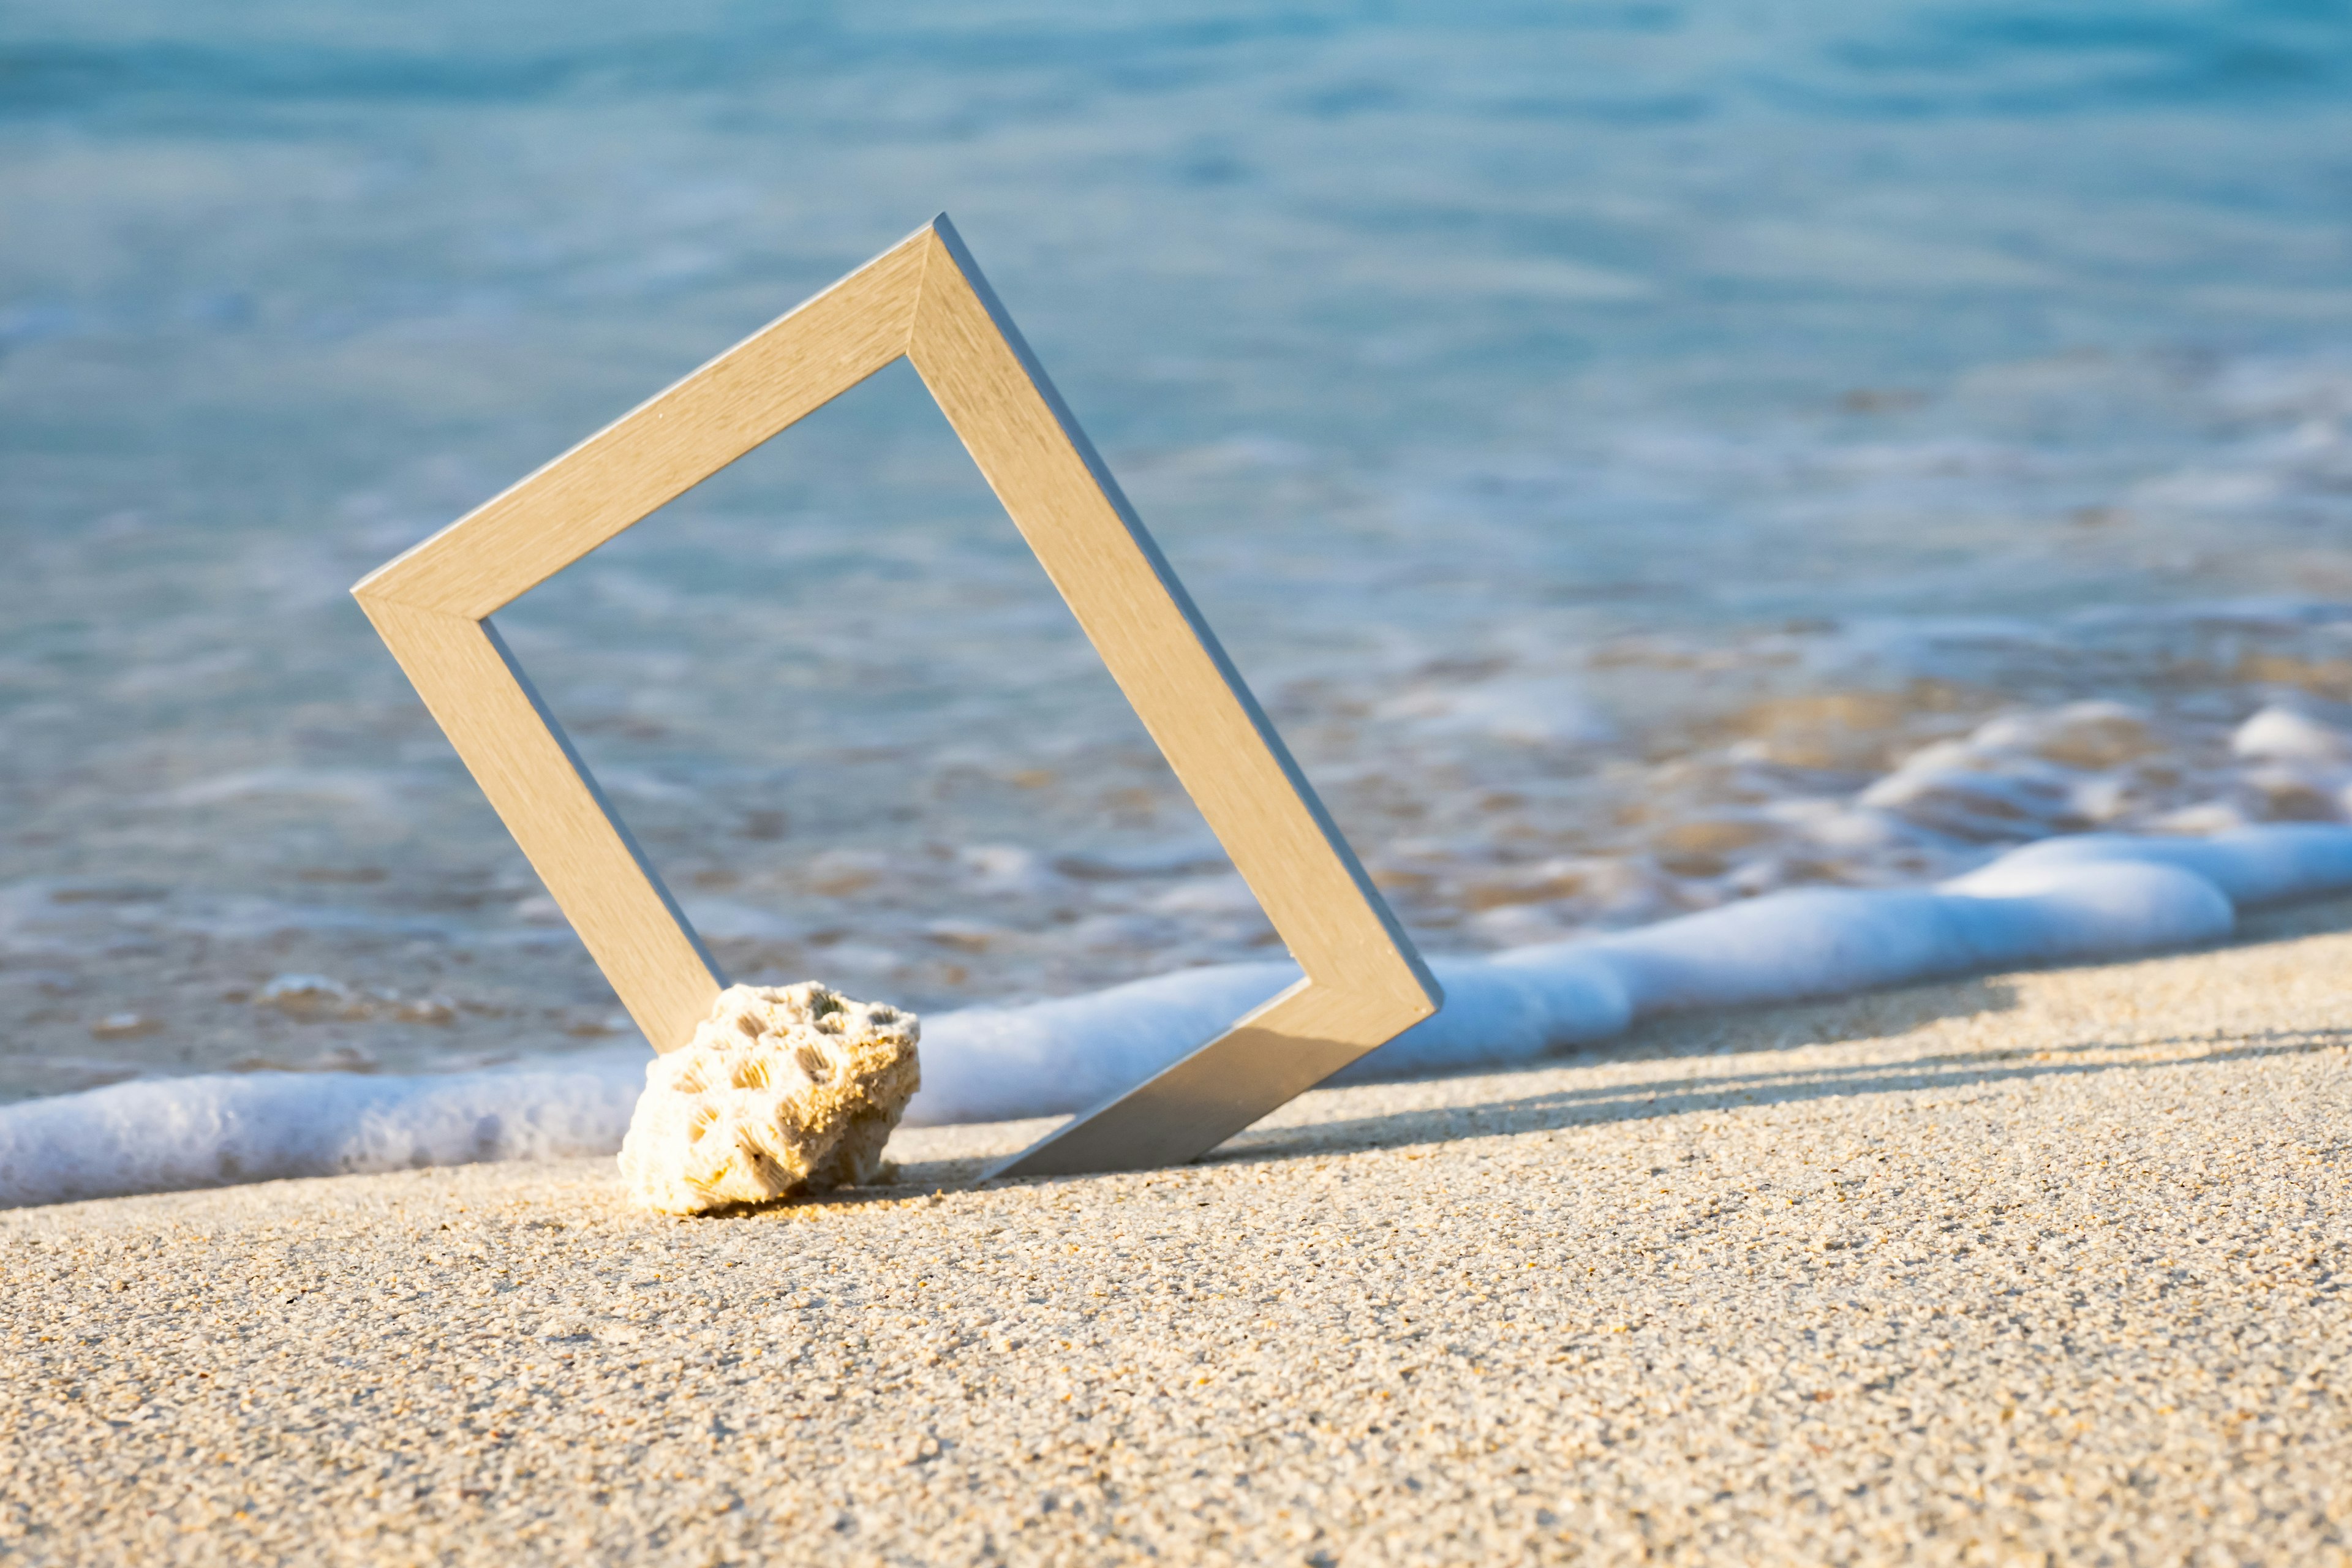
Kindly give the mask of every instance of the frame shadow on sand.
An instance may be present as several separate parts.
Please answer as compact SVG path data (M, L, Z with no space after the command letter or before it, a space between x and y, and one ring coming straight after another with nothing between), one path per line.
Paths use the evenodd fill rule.
M2019 987L2010 977L1991 976L1934 982L1818 1001L1749 1009L1700 1011L1646 1022L1617 1038L1518 1064L1313 1090L1194 1163L1274 1162L1653 1119L1689 1113L2044 1078L2145 1069L2190 1060L2215 1061L2291 1055L2341 1047L2352 1038L2352 1026L2315 1031L2252 1030L2227 1042L2185 1035L1904 1056L1897 1059L1729 1071L1668 1072L1588 1087L1533 1089L1532 1080L1569 1069L1687 1061L1696 1068L1730 1058L1893 1038L1944 1020L2011 1012L2020 1005ZM1060 1118L909 1131L888 1184L791 1200L773 1208L839 1207L978 1187L988 1165L1058 1125ZM2352 930L2352 898L2334 898L2248 913L2229 947L2244 947ZM1412 1091L1420 1104L1351 1115L1371 1097L1392 1103L1399 1089Z

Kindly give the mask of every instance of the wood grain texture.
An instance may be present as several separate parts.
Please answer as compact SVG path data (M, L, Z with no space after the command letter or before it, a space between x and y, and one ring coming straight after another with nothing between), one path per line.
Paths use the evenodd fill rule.
M908 356L1163 753L1310 978L1427 1004L1431 984L1419 958L1138 518L942 220L927 270Z
M448 528L364 578L353 592L475 619L488 616L898 358L904 353L931 232L927 227L619 419Z
M647 1039L671 1047L686 1043L725 984L722 974L489 624L364 597L362 607Z
M1307 977L1160 1075L1079 1119L1000 1169L1006 1175L1140 1167L1191 1159L1438 1008L1443 998L1415 951L944 216L358 584L353 591L649 1040L661 1051L686 1044L724 979L487 620L488 615L901 355L908 357L1305 972Z
M1438 1008L1443 994L1174 574L944 218L926 268L908 356L1307 978L1160 1075L1077 1119L992 1173L1024 1176L1158 1165L1192 1158Z
M1254 1010L1218 1037L1140 1085L1092 1108L990 1172L991 1177L1036 1177L1179 1164L1210 1150L1435 1009L1426 1001L1419 1013L1393 1005L1368 1006L1363 994L1323 982L1305 979Z

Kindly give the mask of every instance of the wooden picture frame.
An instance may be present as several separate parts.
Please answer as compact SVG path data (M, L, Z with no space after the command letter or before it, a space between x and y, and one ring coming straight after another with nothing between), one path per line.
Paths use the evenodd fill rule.
M647 1039L661 1052L686 1045L726 980L488 619L492 613L901 356L914 366L1304 972L1305 977L1146 1082L1079 1116L990 1174L1036 1175L1153 1167L1192 1159L1441 1006L1439 987L943 216L354 586L354 595Z

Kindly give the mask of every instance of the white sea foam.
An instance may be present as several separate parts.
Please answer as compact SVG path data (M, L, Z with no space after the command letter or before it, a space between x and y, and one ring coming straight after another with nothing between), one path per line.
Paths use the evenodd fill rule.
M292 1177L614 1152L625 1132L644 1076L641 1052L604 1051L536 1068L409 1078L268 1072L139 1081L0 1108L0 1205L16 1205Z
M1443 1012L1339 1075L1344 1082L1515 1062L1616 1036L1639 1019L1678 1009L1778 1003L1964 973L2179 948L2227 937L2240 908L2352 888L2352 826L2287 824L2200 839L2091 835L2037 842L1936 889L1787 891L1625 932L1435 963L1449 1001ZM612 1152L618 1146L642 1079L644 1057L632 1049L604 1051L520 1068L414 1078L266 1073L142 1081L0 1108L0 1205L16 1205L287 1177ZM1075 997L1012 1007L965 1009L927 1021L923 1087L907 1119L918 1125L1070 1113L1132 1086L1297 977L1288 963L1194 969Z

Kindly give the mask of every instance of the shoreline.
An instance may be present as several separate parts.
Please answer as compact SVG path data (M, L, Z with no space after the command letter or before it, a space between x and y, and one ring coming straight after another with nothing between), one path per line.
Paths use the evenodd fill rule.
M0 1507L0 1562L551 1561L1297 1561L1958 1559L1963 1553L2175 1554L2188 1542L2242 1558L2340 1560L2352 1434L2337 1392L2352 1375L2352 1183L2342 1130L2352 1118L2352 901L2253 915L2237 945L2136 963L1993 976L1771 1010L1664 1019L1587 1056L1500 1072L1315 1091L1200 1164L1169 1172L972 1187L978 1162L1025 1142L1037 1122L902 1131L898 1185L713 1220L678 1221L625 1209L609 1160L467 1166L122 1198L3 1213L0 1417L16 1483Z
M2239 935L2263 910L2352 890L2352 826L2284 823L2200 838L2091 834L2013 847L1960 879L1919 888L1788 889L1623 931L1431 962L1447 999L1444 1009L1327 1080L1333 1087L1545 1063L1676 1015L1839 997L1958 975L2196 949ZM279 1073L153 1079L0 1107L0 1205L16 1206L294 1177L611 1153L619 1148L647 1070L642 1048L621 1047L472 1071L415 1077ZM923 1085L906 1112L909 1125L971 1124L1079 1112L1145 1081L1297 978L1297 966L1283 961L1183 969L1096 992L1024 1005L961 1009L924 1022Z

